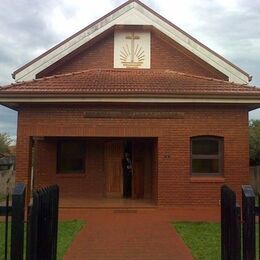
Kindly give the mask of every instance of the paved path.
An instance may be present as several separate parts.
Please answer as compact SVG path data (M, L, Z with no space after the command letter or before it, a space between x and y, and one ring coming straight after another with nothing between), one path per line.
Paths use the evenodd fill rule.
M167 210L150 209L136 210L115 210L111 209L101 210L85 210L75 209L71 210L61 211L61 219L83 219L88 223L81 231L73 242L64 259L67 260L87 259L104 260L109 259L123 260L127 259L144 260L165 260L169 259L173 260L188 260L193 258L189 250L169 223L174 219L171 211Z
M101 209L60 209L60 219L81 219L87 221L86 225L73 242L64 259L69 260L85 259L104 260L108 259L125 260L131 259L138 260L169 260L189 260L193 258L189 250L169 223L173 221L202 221L219 222L220 218L220 207L199 207L185 206L172 208L139 209L136 211L130 210L126 212L125 210Z

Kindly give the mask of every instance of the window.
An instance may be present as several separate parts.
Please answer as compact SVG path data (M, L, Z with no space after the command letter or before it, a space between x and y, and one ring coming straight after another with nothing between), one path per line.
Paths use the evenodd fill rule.
M64 141L59 143L58 142L57 157L57 172L60 173L84 173L85 171L85 143L81 141Z
M212 176L221 175L223 174L223 138L217 137L192 137L191 140L191 171L192 175Z

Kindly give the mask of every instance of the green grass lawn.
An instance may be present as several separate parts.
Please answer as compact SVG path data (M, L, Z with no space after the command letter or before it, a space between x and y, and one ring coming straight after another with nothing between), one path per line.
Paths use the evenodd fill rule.
M221 259L221 254L220 231L220 224L214 223L204 223L182 222L176 222L178 223L173 223L173 225L184 241L186 245L190 248L193 255L197 260L217 260ZM257 237L256 242L258 240L258 225L256 229ZM255 250L259 253L259 249ZM258 241L257 243L258 246Z
M84 223L83 221L75 220L73 221L69 221L61 222L59 223L58 236L58 241L57 256L57 260L62 259L73 240L76 234L81 230L84 225Z
M65 254L76 235L81 229L84 225L83 221L74 220L72 221L67 221L61 222L59 223L58 232L58 239L57 258L59 260L61 260ZM0 223L0 259L4 259L4 227L5 229L4 223ZM10 235L9 233L9 237L10 239Z

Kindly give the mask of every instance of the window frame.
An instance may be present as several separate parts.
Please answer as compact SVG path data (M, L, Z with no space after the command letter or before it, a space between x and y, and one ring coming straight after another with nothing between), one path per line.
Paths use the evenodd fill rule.
M210 177L219 177L223 176L224 168L224 139L223 137L215 136L194 136L190 138L190 175L192 176L196 176L201 177L199 176ZM210 140L217 141L218 143L218 154L209 155L203 154L195 154L195 156L192 152L193 148L193 141L196 140ZM212 173L208 172L204 173L193 172L193 160L195 159L216 159L218 160L218 164L219 172Z
M56 174L59 175L67 175L65 176L74 175L84 175L86 171L86 142L82 140L62 140L57 142L56 160ZM61 149L63 143L79 143L84 146L84 155L82 156L84 160L82 161L84 162L83 169L80 171L62 171L60 166L61 164Z

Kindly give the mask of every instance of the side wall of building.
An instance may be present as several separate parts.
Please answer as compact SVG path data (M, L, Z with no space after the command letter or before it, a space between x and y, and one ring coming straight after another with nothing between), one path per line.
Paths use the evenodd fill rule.
M219 204L220 186L224 183L230 185L235 191L240 192L240 185L248 183L249 174L248 123L248 113L246 107L238 106L180 106L163 107L163 109L184 113L184 117L177 119L157 119L103 118L85 118L84 115L89 107L85 105L66 106L62 105L36 106L25 106L20 108L18 122L17 159L17 181L23 181L27 182L30 170L30 137L146 137L157 138L158 142L153 152L158 158L154 163L157 167L157 175L154 175L154 183L158 183L152 188L159 206L170 206L188 204L200 205L207 204L215 205ZM224 178L206 178L192 177L190 173L190 137L204 135L220 136L224 138ZM96 192L101 193L103 180L102 170L99 161L103 159L97 144L88 156L95 174L90 179L86 178L82 186L83 181L81 177L64 177L62 183L64 191L71 192L71 196L77 192L86 191L87 195L92 195ZM35 177L38 183L46 185L58 180L50 171L50 167L54 168L55 148L46 142L41 148L41 160L37 161ZM123 106L119 105L115 107L106 106L110 108L122 110ZM142 107L132 106L137 109L151 109L148 107ZM161 106L156 106L159 111ZM96 109L100 108L97 104Z

